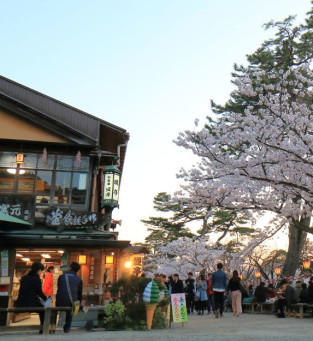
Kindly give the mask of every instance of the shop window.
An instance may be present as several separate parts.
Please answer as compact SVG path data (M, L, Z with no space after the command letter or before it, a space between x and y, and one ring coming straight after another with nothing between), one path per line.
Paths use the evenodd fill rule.
M52 171L50 171L38 170L37 172L35 189L36 193L36 203L39 204L48 204L50 203L50 199L52 183Z
M6 169L0 169L0 192L12 192L14 188L15 174L16 169L12 168L7 168L9 169L4 168Z
M56 204L67 204L70 202L69 199L70 192L71 178L71 172L57 172L56 175L55 187L54 202Z
M18 192L21 193L32 193L34 192L35 180L35 176L36 172L35 170L25 169L19 169L18 180Z
M72 203L75 204L83 204L85 203L87 187L87 173L73 173L72 182Z

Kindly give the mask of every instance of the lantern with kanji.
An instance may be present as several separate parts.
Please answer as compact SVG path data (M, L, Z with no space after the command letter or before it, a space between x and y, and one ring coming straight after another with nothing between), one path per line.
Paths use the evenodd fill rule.
M310 260L307 260L303 261L303 268L306 270L310 269L311 263L311 261Z
M118 204L119 196L120 175L120 171L117 167L113 166L107 166L104 170L104 178L103 197L102 208L106 206L108 206L112 208L112 209L119 206Z
M276 267L275 266L274 271L277 276L280 276L281 274L281 268L280 267Z
M260 278L261 276L261 272L259 271L255 271L254 275L256 278Z

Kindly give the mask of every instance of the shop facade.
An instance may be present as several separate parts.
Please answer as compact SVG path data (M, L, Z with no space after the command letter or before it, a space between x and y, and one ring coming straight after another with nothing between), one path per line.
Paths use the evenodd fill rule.
M34 261L41 261L45 266L54 265L56 279L73 260L81 263L81 274L84 285L84 299L87 304L101 304L106 287L118 278L123 270L121 261L130 241L120 241L114 229L119 222L112 221L112 210L118 206L118 196L129 135L126 130L109 123L3 77L0 77L0 240L0 307L13 306L17 295L20 278L27 272ZM2 316L0 321L2 325L8 322L6 316Z

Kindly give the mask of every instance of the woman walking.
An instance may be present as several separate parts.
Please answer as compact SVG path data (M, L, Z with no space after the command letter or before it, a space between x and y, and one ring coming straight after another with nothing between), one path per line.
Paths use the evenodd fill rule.
M207 284L205 280L205 276L203 275L201 275L199 281L197 281L196 286L196 296L198 299L198 315L203 315L205 310L207 306Z
M232 278L229 280L228 287L228 291L231 291L232 304L232 308L234 316L238 317L242 312L242 304L241 306L242 299L242 295L240 289L241 287L240 278L236 269L235 271L234 269Z

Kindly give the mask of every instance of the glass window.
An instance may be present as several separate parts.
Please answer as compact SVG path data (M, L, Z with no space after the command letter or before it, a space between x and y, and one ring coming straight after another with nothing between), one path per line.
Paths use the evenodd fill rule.
M55 190L54 199L54 203L57 204L69 204L70 194L71 176L72 172L56 172Z
M74 156L63 155L59 155L58 157L57 164L57 170L72 170L75 158Z
M54 163L55 155L49 154L47 154L47 160L44 161L43 159L43 155L42 154L38 156L38 161L37 168L40 169L46 169L53 170L54 168Z
M10 169L4 168L0 169L0 192L12 192L14 188L15 175L16 169L14 168L8 168Z
M52 171L37 170L36 185L35 189L36 193L36 203L41 204L50 204L50 198L52 182Z
M0 153L0 167L16 168L16 154L18 153L6 152L2 152L4 153Z
M87 181L87 173L73 173L72 184L72 204L84 204L86 199Z
M35 170L21 169L19 170L18 181L18 192L21 193L21 192L26 193L32 193L34 192L35 176L36 171Z
M88 172L89 170L89 157L81 157L81 159L79 165L76 161L76 157L74 162L73 165L73 169L77 171L84 171Z
M34 154L26 153L28 154L24 154L24 161L22 165L23 168L29 168L36 169L37 165L38 154Z

